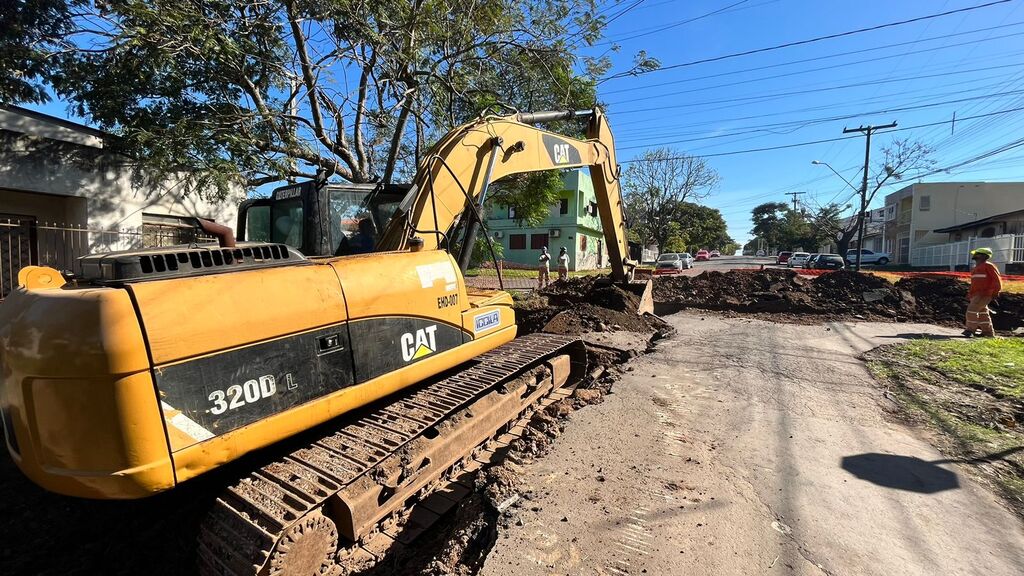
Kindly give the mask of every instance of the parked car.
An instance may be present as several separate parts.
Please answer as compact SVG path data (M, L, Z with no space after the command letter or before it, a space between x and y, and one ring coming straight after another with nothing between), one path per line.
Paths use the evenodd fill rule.
M762 257L766 256L766 254L764 250L759 250L756 252L756 256L758 257Z
M814 269L841 269L845 268L845 263L843 257L838 254L820 254L818 258L815 260Z
M710 255L707 250L702 249L697 252L696 257L696 261L710 261Z
M861 253L861 264L874 264L882 266L888 264L891 260L891 255L883 252L874 252L870 250L864 249L860 251ZM857 249L849 249L846 254L846 260L848 264L856 264L857 256Z
M710 257L712 258L721 256L721 254L719 250L712 250L710 253Z
M693 264L693 259L691 255L687 253L665 253L660 255L656 263L654 273L656 275L675 274L679 273L683 270L691 268Z
M820 255L820 253L811 253L806 259L803 264L803 268L808 269L814 269L814 264L817 259Z
M793 252L787 251L779 252L776 258L776 265L786 264Z
M804 252L794 252L789 258L787 263L788 267L792 268L797 267L803 267L804 263L811 254Z

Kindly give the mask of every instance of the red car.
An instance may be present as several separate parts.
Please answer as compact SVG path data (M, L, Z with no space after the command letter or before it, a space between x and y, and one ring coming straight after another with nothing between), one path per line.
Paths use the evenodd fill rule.
M698 261L710 261L710 255L708 251L702 249L697 252L695 260Z
M789 251L784 251L777 254L776 264L787 264L790 257L793 253Z

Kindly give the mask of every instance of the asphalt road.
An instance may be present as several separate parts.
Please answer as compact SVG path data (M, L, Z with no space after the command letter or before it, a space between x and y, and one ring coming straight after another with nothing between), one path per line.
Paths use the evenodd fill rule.
M888 402L856 356L867 349L922 332L949 333L935 326L869 323L798 326L680 313L668 318L680 333L635 363L604 403L577 411L549 455L521 468L526 485L532 492L500 535L481 573L488 576L567 574L655 574L958 575L1007 576L1024 574L1024 525L992 493L969 477L966 464L949 463L929 444L923 432L889 420L883 407Z

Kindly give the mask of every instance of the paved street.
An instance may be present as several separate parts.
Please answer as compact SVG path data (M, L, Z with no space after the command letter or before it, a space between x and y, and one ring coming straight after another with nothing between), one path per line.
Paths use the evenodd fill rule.
M668 318L680 333L635 363L604 403L577 411L549 455L523 467L525 482L534 491L508 529L503 529L482 573L490 576L558 574L657 574L956 575L1009 576L1024 574L1024 526L993 494L966 475L966 464L946 463L920 431L889 420L882 407L888 402L856 356L862 351L921 332L949 333L935 326L867 323L799 326L682 313Z

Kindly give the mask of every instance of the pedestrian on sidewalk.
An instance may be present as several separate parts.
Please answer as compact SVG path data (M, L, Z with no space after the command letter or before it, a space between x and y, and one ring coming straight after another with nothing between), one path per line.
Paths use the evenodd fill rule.
M548 248L544 246L539 257L538 272L538 289L541 289L548 285L549 281L549 265L551 258L548 252Z
M971 274L971 283L968 295L969 302L966 314L964 336L968 338L974 337L979 330L982 337L994 337L994 332L988 307L989 303L998 295L1002 287L1001 278L997 268L989 261L993 254L991 248L979 248L971 251L972 260L977 263Z
M564 246L560 248L560 252L558 258L558 278L560 281L568 278L569 259L566 248Z

